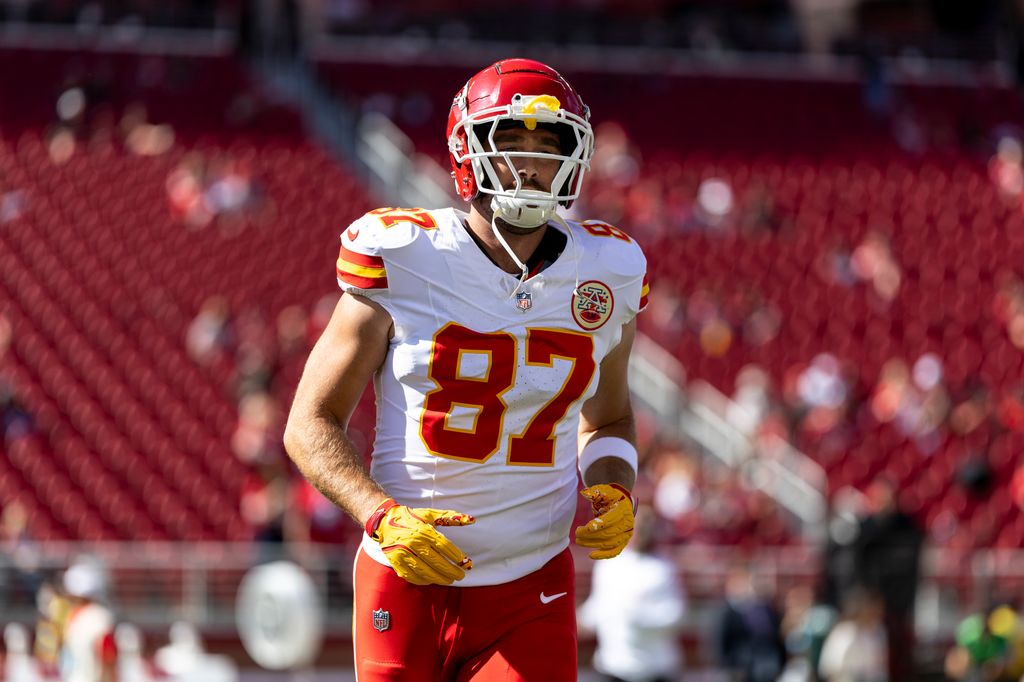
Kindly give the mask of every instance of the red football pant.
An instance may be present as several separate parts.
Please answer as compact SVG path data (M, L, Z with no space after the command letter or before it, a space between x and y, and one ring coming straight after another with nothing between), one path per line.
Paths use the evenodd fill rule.
M577 680L577 648L573 562L568 548L534 573L503 585L476 587L415 586L360 551L356 555L354 574L353 634L356 675L359 682L395 681L412 682L565 682ZM374 626L374 611L388 612L387 628L379 632Z

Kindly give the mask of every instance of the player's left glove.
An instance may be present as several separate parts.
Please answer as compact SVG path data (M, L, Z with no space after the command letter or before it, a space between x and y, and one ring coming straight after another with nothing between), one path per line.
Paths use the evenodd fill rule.
M581 494L591 503L595 516L589 523L576 529L576 545L595 549L590 554L591 559L607 559L618 555L627 545L633 533L634 523L634 507L631 495L625 488L617 484L599 484L581 490Z

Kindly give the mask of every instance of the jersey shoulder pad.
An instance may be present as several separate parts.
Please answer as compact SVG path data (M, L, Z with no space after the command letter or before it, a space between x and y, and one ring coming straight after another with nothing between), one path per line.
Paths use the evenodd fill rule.
M365 293L387 288L387 274L386 270L389 254L410 244L425 230L437 230L437 221L429 210L414 208L382 208L368 212L351 224L342 234L337 270L338 281L343 290Z
M642 277L646 271L646 258L638 243L623 230L600 220L585 220L575 224L578 228L575 233L581 237L580 241L587 253L600 261L602 266L614 274L629 279Z
M621 229L600 220L585 220L575 224L579 228L575 231L580 237L589 261L598 263L600 268L610 276L609 284L624 293L628 308L633 315L643 310L647 305L650 288L647 273L647 260L639 244Z

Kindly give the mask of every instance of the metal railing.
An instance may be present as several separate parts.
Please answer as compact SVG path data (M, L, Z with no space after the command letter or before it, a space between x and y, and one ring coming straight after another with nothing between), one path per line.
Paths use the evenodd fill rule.
M732 400L701 379L687 383L685 371L679 361L643 334L637 334L634 352L630 359L631 385L638 405L654 415L663 432L695 444L730 468L741 471L749 486L764 491L796 520L805 539L819 544L825 537L827 475L818 464L784 440L777 437L758 443L730 422L729 413L737 407Z
M150 631L164 631L177 621L188 621L209 635L235 635L236 601L242 579L252 567L285 558L296 563L313 579L325 607L325 635L342 639L351 633L352 567L355 546L265 545L242 543L179 544L175 543L23 543L15 545L0 543L0 624L16 622L30 624L36 620L36 591L45 580L57 584L64 569L84 556L96 561L107 571L109 602L120 620ZM1024 592L1024 550L986 550L962 552L946 548L928 548L923 555L917 605L917 634L922 644L947 644L958 622L971 609ZM823 570L822 546L811 545L759 548L752 551L733 546L682 545L670 549L689 599L690 611L686 630L698 640L705 636L723 597L728 573L737 565L747 566L758 585L781 605L790 588L818 584ZM574 546L580 599L588 594L593 562Z
M0 621L30 622L36 618L35 592L45 581L58 586L62 571L85 556L105 568L109 603L121 619L144 628L164 628L179 620L193 623L209 633L233 633L235 629L236 598L242 579L252 567L280 560L289 560L301 566L314 582L326 606L328 631L345 632L351 628L351 565L355 547L293 544L289 545L271 545L251 543L97 543L50 542L0 545Z

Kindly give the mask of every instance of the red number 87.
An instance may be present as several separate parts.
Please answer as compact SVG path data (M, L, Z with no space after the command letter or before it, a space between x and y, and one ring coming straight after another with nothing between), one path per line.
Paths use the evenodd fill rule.
M514 384L518 358L516 337L506 332L480 333L455 323L449 323L435 334L428 375L438 386L427 394L420 423L420 436L428 451L437 456L475 462L484 462L500 448L507 404L501 398ZM554 359L565 359L573 364L561 388L533 417L523 432L509 437L507 464L521 466L550 466L554 464L555 427L566 415L571 405L583 395L592 380L596 367L593 355L593 339L590 335L554 329L529 328L526 340L526 365L554 367ZM469 377L459 374L462 353L479 353L487 355L487 367L482 377ZM451 413L457 406L475 410L476 416L470 429L455 428L448 423Z

